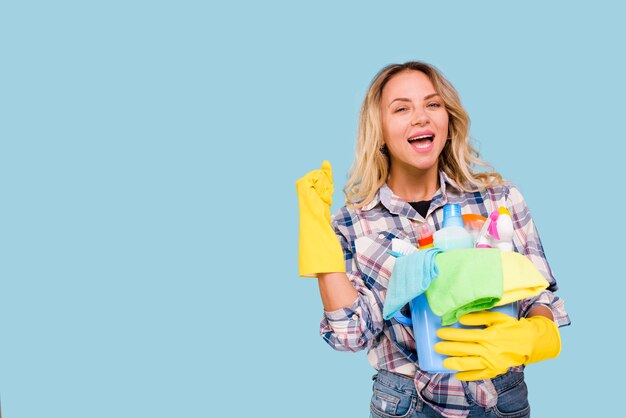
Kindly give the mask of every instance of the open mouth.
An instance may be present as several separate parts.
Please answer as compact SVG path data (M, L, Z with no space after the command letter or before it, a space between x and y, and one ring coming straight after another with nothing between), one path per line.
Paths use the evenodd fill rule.
M420 148L428 148L432 143L434 139L434 135L432 134L422 134L424 135L420 135L409 138L408 141L411 145L419 149Z

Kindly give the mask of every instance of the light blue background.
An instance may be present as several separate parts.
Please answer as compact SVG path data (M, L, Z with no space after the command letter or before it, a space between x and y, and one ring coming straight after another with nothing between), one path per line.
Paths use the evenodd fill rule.
M562 330L563 350L559 359L529 366L527 376L534 417L571 416L610 416L621 395L621 314L624 306L623 239L623 133L625 82L623 9L608 1L499 2L495 1L233 2L219 5L200 1L61 1L2 2L0 13L0 392L5 417L209 417L234 416L367 417L373 372L364 355L333 352L317 334L322 308L315 281L297 277L297 206L295 180L327 159L333 163L338 191L343 185L352 159L359 106L372 76L387 63L418 59L437 65L457 88L472 119L472 133L484 158L519 186L528 201L574 325ZM344 203L340 192L335 193L334 211Z

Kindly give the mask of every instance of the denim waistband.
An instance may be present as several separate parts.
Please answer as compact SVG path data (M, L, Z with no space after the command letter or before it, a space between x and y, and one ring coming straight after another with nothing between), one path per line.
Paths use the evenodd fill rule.
M384 370L378 370L376 374L373 375L372 380L376 380L385 385L410 395L418 396L413 379L413 378L400 374ZM524 380L524 371L510 370L508 372L493 379L492 380L497 393L500 394L512 387L516 386ZM473 399L469 393L467 393L470 403L472 403Z
M407 394L413 395L417 396L417 392L414 383L413 378L403 375L395 373L385 370L378 370L376 374L372 376L372 380L375 380L385 385Z

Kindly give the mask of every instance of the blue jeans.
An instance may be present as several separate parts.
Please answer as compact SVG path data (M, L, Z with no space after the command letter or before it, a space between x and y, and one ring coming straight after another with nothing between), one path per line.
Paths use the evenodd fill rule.
M385 418L402 417L407 418L440 417L442 416L423 402L417 393L412 378L386 371L379 371L373 378L373 393L370 406L371 418ZM527 391L523 372L509 372L492 380L498 394L498 400L495 408L487 410L470 400L469 417L496 418L494 417L525 418L530 417L530 407L528 402Z

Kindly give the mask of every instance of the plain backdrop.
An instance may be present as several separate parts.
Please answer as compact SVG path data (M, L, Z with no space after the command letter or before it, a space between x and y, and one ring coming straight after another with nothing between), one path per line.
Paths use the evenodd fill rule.
M534 417L575 416L614 416L624 371L619 340L623 323L624 149L624 10L617 1L340 1L117 1L30 1L0 4L0 390L4 416L13 418L48 417L368 417L372 372L364 353L339 353L327 346L318 334L322 308L315 280L297 277L298 212L294 181L329 158L334 166L336 189L333 212L343 205L342 187L353 159L358 111L367 86L377 71L389 63L420 59L436 65L455 85L472 119L471 135L483 157L520 188L530 207L574 325L562 329L563 349L559 359L529 366L526 373Z

